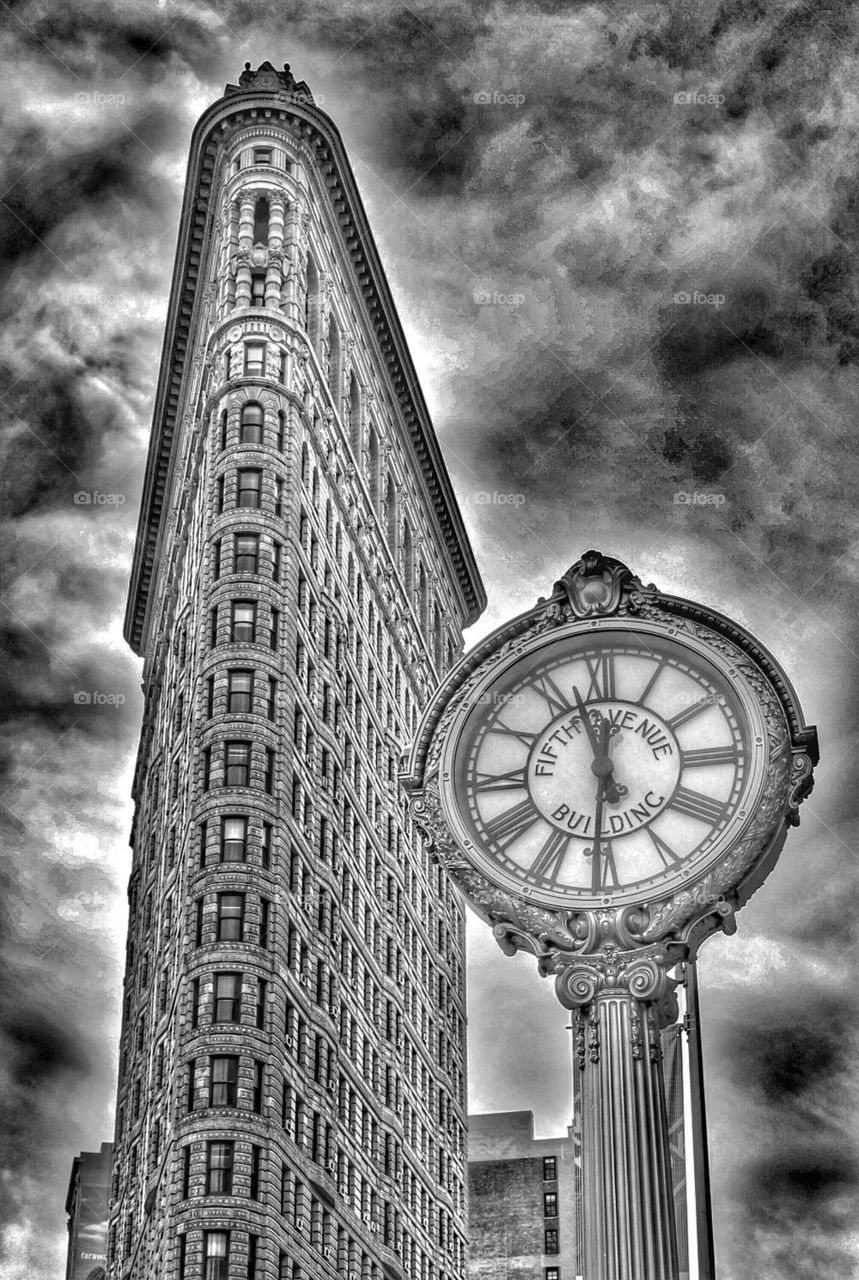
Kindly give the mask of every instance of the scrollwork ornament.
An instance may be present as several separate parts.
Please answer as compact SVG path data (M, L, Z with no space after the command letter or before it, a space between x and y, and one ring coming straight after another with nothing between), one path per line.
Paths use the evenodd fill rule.
M641 1016L637 1007L633 1005L630 1012L630 1043L632 1056L634 1060L640 1060L643 1055L643 1046L641 1022Z

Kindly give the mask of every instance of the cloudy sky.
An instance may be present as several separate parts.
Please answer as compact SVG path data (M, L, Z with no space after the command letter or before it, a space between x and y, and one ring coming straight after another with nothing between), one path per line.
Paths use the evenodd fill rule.
M130 777L140 713L138 664L121 641L121 622L191 128L245 61L284 61L320 95L346 141L489 591L490 605L473 638L528 605L590 544L624 558L647 582L712 603L746 624L783 660L822 739L818 784L775 872L741 916L738 936L709 943L701 963L720 1280L841 1280L857 1271L856 927L859 892L855 853L859 579L859 257L859 5L834 0L824 9L787 0L676 0L672 3L450 2L230 3L214 8L189 0L21 0L4 4L0 208L0 432L4 457L2 599L4 750L0 1056L2 1280L56 1280L63 1266L65 1192L72 1155L111 1136L128 857ZM471 1079L474 1110L533 1108L541 1134L562 1132L569 1119L567 1018L527 958L504 959L478 925L471 930Z

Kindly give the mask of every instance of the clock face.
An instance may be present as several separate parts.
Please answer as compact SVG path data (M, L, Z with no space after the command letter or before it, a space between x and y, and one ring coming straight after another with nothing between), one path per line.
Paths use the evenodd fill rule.
M445 756L443 789L448 814L467 851L492 880L514 892L554 905L571 900L582 905L643 901L703 872L738 834L750 816L765 761L765 738L749 697L701 650L660 633L618 629L581 631L547 643L517 659L479 691Z

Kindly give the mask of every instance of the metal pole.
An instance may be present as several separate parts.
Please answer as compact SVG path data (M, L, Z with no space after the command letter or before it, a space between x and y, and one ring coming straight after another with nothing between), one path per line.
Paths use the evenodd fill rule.
M704 1079L696 961L686 961L687 1018L694 1182L695 1186L695 1208L698 1248L698 1280L716 1280L707 1130Z

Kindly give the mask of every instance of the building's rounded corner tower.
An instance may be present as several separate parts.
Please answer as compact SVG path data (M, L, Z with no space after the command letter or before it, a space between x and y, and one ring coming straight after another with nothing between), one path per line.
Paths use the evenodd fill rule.
M465 1274L465 1025L462 908L442 869L431 863L399 792L398 765L429 691L462 650L461 630L478 616L486 599L342 143L306 85L265 62L204 112L193 136L126 622L126 638L144 661L145 712L136 775L129 929L108 1253L108 1278L142 1280L457 1280Z

